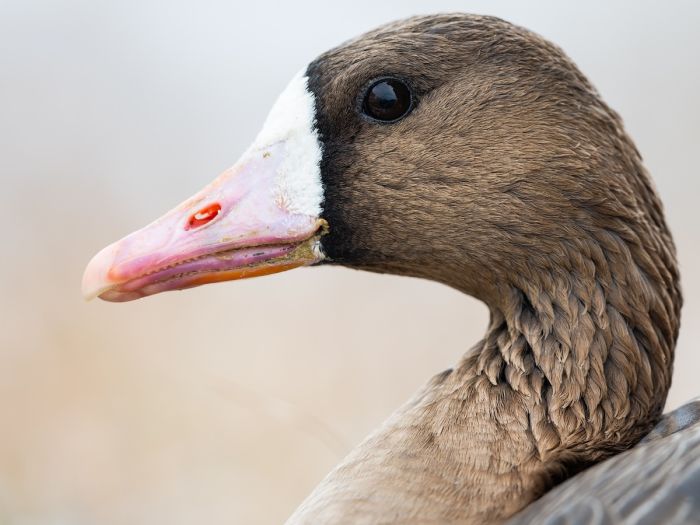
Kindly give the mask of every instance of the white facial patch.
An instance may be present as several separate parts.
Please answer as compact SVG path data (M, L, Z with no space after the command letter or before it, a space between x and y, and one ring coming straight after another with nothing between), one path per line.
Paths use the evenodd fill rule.
M277 180L274 190L274 200L282 207L291 213L305 214L316 217L320 216L323 194L320 167L322 153L321 146L315 127L315 108L314 97L308 88L308 80L303 70L296 74L274 104L261 130L245 156L266 155L271 147L278 144L283 144L283 156L277 169Z

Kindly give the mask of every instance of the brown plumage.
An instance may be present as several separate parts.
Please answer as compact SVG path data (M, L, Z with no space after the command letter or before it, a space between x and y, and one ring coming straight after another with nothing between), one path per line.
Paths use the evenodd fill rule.
M562 51L532 33L495 18L460 15L415 18L380 28L321 56L309 69L319 108L319 126L326 150L324 170L331 232L324 244L335 263L375 271L412 275L441 281L487 302L492 314L487 333L453 369L438 376L329 475L290 522L347 523L493 523L511 516L567 476L635 444L658 420L668 391L681 302L674 249L656 192L621 121ZM412 116L391 126L372 126L354 119L352 98L378 71L411 78L424 94Z
M591 525L633 525L640 524L687 525L700 524L700 423L700 397L662 418L659 424L635 447L598 464L555 488L508 521L508 525L544 524Z
M633 446L658 423L670 384L682 300L674 247L656 191L620 119L561 50L531 32L495 18L465 15L441 15L414 18L384 26L326 53L310 64L293 100L309 104L309 130L303 131L303 111L288 135L266 134L278 141L255 150L220 179L151 226L102 251L91 263L84 282L87 291L112 300L127 300L169 289L272 272L321 261L360 269L414 276L441 282L483 300L492 312L487 332L452 369L439 374L329 474L290 519L290 523L500 523L512 517L566 478ZM311 218L292 212L288 193L270 205L272 170L294 144L302 144L321 161L304 165L320 171L323 193L322 214ZM387 124L367 118L364 94L386 76L410 90L413 110ZM642 452L633 452L583 474L579 484L607 506L623 500L620 490L605 492L610 470L632 472ZM692 410L681 418L687 428L667 437L674 417L664 421L646 451L699 450L700 416ZM548 499L555 506L567 492L567 485ZM631 516L629 507L613 509L610 515ZM252 209L253 218L243 217L233 220L241 209ZM282 223L288 234L267 234ZM274 218L260 224L254 221L265 212ZM542 517L542 505L531 508L532 516ZM247 195L255 195L262 207L250 205ZM653 469L674 476L679 468ZM314 155L293 157L297 166ZM148 237L164 231L165 241ZM658 452L650 466L664 460ZM698 465L688 475L700 477Z

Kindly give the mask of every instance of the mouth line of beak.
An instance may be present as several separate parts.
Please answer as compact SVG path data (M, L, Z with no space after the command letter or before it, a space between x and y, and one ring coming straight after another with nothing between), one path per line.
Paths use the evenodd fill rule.
M309 236L284 242L277 241L269 243L235 247L207 253L173 262L161 267L150 269L142 274L112 286L98 295L102 299L114 302L121 302L133 300L166 291L186 289L204 284L267 275L319 262L324 258L320 244L320 238L328 232L327 223L321 219L318 223L318 228Z
M217 252L207 253L191 258L182 260L148 272L132 279L122 285L127 286L132 282L165 273L169 270L182 267L190 263L194 263L209 258L213 258L224 259L228 256L254 251L250 256L254 258L266 255L271 250L291 251L296 247L310 240L312 237L296 242L269 244L261 244L253 246L221 250ZM197 270L192 270L165 276L160 279L155 280L150 284L163 284L173 280L192 275L196 275L206 273L215 273L229 270L232 268L219 268L221 269ZM262 261L252 262L236 267L242 269L256 267L270 262L274 262L283 257L276 257L268 258Z

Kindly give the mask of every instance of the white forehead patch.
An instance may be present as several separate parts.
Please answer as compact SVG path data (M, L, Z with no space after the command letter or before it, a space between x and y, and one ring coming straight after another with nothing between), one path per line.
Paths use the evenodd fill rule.
M277 183L275 187L275 201L292 213L320 216L323 197L323 189L321 180L320 165L322 153L321 146L315 126L315 98L308 88L308 79L302 71L296 74L274 104L261 130L246 155L265 155L267 150L278 143L283 145L282 158L277 169Z

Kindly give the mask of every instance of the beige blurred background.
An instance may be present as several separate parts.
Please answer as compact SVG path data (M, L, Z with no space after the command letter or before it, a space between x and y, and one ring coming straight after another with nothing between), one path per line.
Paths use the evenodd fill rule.
M577 7L559 2L384 2L357 0L340 5L327 2L52 1L3 0L0 4L0 196L3 229L0 244L0 524L280 523L336 462L431 375L451 365L483 332L487 318L485 306L437 283L327 268L301 270L271 277L166 294L129 304L83 303L79 289L82 268L97 249L158 216L232 164L258 130L272 101L294 72L320 52L380 23L412 14L452 10L494 14L536 30L564 48L623 117L659 187L679 249L686 301L669 409L699 393L700 337L700 187L697 160L700 136L700 6L696 3L588 2Z

